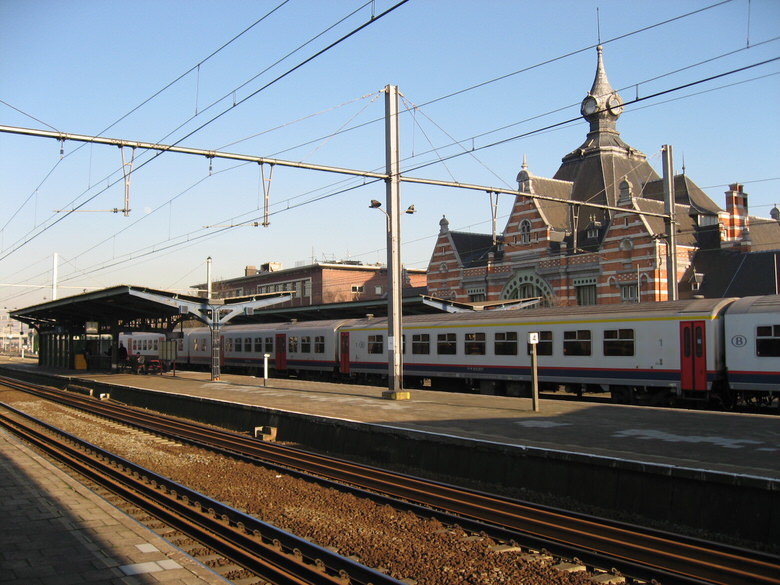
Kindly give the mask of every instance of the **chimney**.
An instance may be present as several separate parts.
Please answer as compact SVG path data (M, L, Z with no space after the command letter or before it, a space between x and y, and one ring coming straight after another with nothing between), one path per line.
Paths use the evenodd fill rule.
M726 219L726 240L732 242L741 242L746 235L749 229L748 206L748 194L743 192L743 185L736 183L729 186L729 191L726 192L726 209L728 216Z
M245 275L246 277L253 276L257 274L257 271L256 266L252 265L247 265L245 268Z

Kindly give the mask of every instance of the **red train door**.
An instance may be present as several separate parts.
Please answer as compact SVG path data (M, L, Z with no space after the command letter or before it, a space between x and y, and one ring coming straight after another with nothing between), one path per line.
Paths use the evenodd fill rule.
M349 332L340 332L340 373L345 374L349 374L350 372L349 339Z
M275 339L275 369L278 371L284 371L287 369L286 358L286 334L276 334Z
M707 391L707 373L706 352L705 321L685 321L680 323L680 354L681 390Z

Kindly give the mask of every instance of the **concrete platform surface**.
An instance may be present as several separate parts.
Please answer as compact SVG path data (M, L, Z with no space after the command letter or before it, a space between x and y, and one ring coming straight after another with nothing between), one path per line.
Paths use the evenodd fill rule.
M590 403L541 399L539 412L533 412L531 399L417 390L411 390L411 400L391 400L381 397L386 388L380 387L273 378L265 381L250 376L222 375L220 381L211 381L207 372L178 371L175 375L79 374L82 378L113 384L202 397L275 409L494 442L595 455L620 459L770 478L780 480L780 416L744 414Z
M42 458L5 431L0 430L0 561L0 585L156 585L226 585L227 581L111 505L96 494Z

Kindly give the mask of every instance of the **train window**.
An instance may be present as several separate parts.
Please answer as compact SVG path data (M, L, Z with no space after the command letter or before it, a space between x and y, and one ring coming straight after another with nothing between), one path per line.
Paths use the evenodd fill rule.
M314 352L319 354L325 353L325 336L315 336L314 341Z
M464 351L466 355L485 355L486 352L485 333L479 332L474 333L466 333L464 339Z
M382 354L384 351L383 335L368 335L368 354Z
M635 337L633 329L618 329L616 330L604 330L603 353L606 356L635 356Z
M225 337L225 343L224 348L225 346L225 352L232 352L233 350L233 338L229 337Z
M265 340L265 353L267 353L272 354L274 349L273 337L266 337Z
M298 352L298 338L295 336L290 336L288 339L288 351L292 353L294 353Z
M177 342L177 351L179 352L183 352L184 350L184 343L183 339L178 339Z
M564 331L563 350L564 356L589 356L592 354L591 345L591 330L572 330L570 331Z
M252 339L250 338L245 338L244 341L244 351L247 352L251 352L252 350Z
M158 339L154 339L153 342L153 351L157 351L159 346L158 345L159 341Z
M756 355L759 357L780 357L780 325L768 325L766 326L758 326L756 336Z
M506 332L495 332L495 338L494 349L495 355L517 355L518 351L518 339L517 332L511 331Z
M537 356L543 356L541 355L549 356L553 355L553 338L552 331L539 331L539 341L536 346ZM527 344L527 354L532 355L532 348L531 344Z
M257 337L253 339L254 343L253 345L254 349L253 348L254 353L262 353L263 351L263 346L262 344L263 340L261 337Z
M452 355L456 354L456 333L441 333L437 335L437 354L442 355Z
M426 355L430 354L430 334L412 334L412 354L422 354Z
M304 353L311 353L311 337L307 336L302 336L301 339L301 352Z

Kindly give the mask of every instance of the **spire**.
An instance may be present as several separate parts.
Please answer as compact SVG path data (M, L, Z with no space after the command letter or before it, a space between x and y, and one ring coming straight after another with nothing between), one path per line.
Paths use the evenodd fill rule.
M615 132L615 124L623 109L623 103L618 93L614 91L607 77L603 61L603 48L600 44L597 48L598 57L596 74L591 89L581 103L581 115L590 122L591 132L608 131Z
M589 95L596 97L606 96L614 92L607 77L603 62L603 49L602 45L598 45L597 50L598 58L597 69L593 84L591 89Z
M527 156L524 152L522 167L516 178L518 185L518 191L523 192L529 193L533 192L531 178L532 180L532 175L528 169Z

